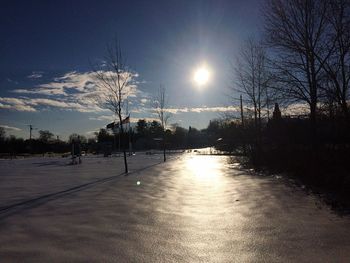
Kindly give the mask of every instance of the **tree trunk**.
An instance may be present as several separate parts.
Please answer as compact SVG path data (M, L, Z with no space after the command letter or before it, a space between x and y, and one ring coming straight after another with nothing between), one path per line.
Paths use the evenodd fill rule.
M165 163L166 161L166 150L165 137L165 133L163 130L163 159Z
M317 127L316 110L317 105L314 101L314 103L311 103L310 108L310 134L311 138L312 150L316 151L317 149Z
M164 142L163 149L163 159L165 163L166 161L166 151L165 144Z
M349 118L349 112L347 104L347 101L345 96L343 96L341 104L341 106L345 119L348 120Z
M128 170L127 157L126 152L125 143L122 143L122 147L124 160L125 174L126 175L128 174ZM124 139L124 131L122 122L122 118L120 114L119 116L120 124L120 130L122 139Z

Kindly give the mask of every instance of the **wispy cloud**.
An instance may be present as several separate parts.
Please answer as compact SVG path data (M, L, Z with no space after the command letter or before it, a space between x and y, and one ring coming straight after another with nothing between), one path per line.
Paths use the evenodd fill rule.
M36 110L32 105L28 104L28 102L23 99L16 98L0 97L0 107L1 109L5 109L17 111L30 112L35 112Z
M165 109L165 111L173 114L183 113L187 113L191 112L193 113L212 112L237 112L239 111L239 107L235 106L225 106L227 107L219 106L215 106L213 107L193 107L175 108L169 108Z
M104 121L112 121L116 118L115 117L108 115L100 115L102 116L93 117L89 117L89 120Z
M95 135L95 133L99 131L99 127L98 129L85 132L86 135L91 136Z
M101 111L101 109L95 105L88 105L81 103L65 101L41 98L36 98L38 99L30 99L29 98L28 103L34 106L48 106L60 108L70 110L74 110L80 112L92 112Z
M137 123L140 119L144 120L148 122L156 121L160 121L159 120L158 118L147 117L143 118L135 118L131 117L130 120L131 123Z
M239 107L232 106L222 107L216 106L218 107L196 107L190 108L192 107L176 108L169 108L165 109L165 111L172 114L187 113L192 113L213 112L237 112L239 111ZM146 107L144 108L133 109L131 110L132 116L134 113L138 114L143 113L145 116L150 115L154 115L154 113L155 109L153 108ZM89 117L90 120L105 121L111 121L115 120L115 117L111 115L99 115L101 116L97 116ZM157 118L149 117L143 117L143 116L139 118L130 118L134 121L131 122L136 122L140 119L147 119L150 121L157 120Z
M26 89L16 89L12 92L22 95L30 95L30 97L8 98L10 97L2 98L0 96L0 109L6 109L20 111L39 111L41 106L58 108L66 110L71 110L81 112L93 112L104 111L97 103L95 98L98 96L103 98L106 93L103 88L95 83L95 72L80 72L72 71L55 78L50 82L40 84L32 88ZM136 97L140 92L135 83L133 83L127 87L127 93L129 97ZM33 74L27 77L34 78L39 78L39 72L33 72ZM135 73L127 73L132 75L133 78L139 76ZM103 72L112 76L113 72Z
M82 112L100 112L102 115L105 111L96 101L96 97L100 97L106 94L102 87L96 84L95 72L90 71L84 72L71 71L56 77L50 82L42 83L32 88L24 89L16 89L12 91L20 96L15 98L6 97L0 98L0 109L6 109L31 112L39 111L43 109L54 108ZM137 86L137 81L128 86L128 91L130 110L134 118L136 113L136 115L142 115L149 118L154 116L154 109L148 105L150 101L148 94L140 91ZM239 107L233 106L214 106L210 107L205 106L201 107L170 107L164 110L172 114L214 112L220 113L227 112L239 112ZM104 115L94 117L90 117L90 120L107 121L112 121L114 117ZM133 78L137 78L138 74L129 72L125 74L132 74ZM105 74L112 76L113 72L104 71ZM42 73L34 71L32 75Z
M38 87L40 88L26 89L17 89L13 90L13 92L21 94L32 94L43 95L52 96L57 95L68 96L68 95L63 89L59 88L52 88Z
M5 125L1 125L0 123L0 127L1 127L7 130L17 131L21 131L22 129L16 127Z
M150 102L150 100L146 98L141 98L140 101L141 104L145 105L145 104Z
M109 115L101 115L99 116L93 117L89 117L89 120L94 120L98 121L111 122L116 120L117 119L113 116ZM130 122L132 123L136 123L139 121L137 120L143 119L147 121L151 121L158 120L157 118L147 117L130 117Z
M39 98L28 98L26 97L16 98L0 97L0 109L7 109L16 111L29 112L34 112L38 111L42 107L53 107L62 109L67 110L72 110L80 112L98 112L103 110L95 105L75 102L69 101L64 101L55 99Z
M27 78L32 79L37 79L42 77L44 75L41 73L44 73L39 71L35 72L34 70L31 75L27 76Z
M294 103L289 105L284 108L281 109L282 113L282 114L289 115L297 115L308 114L309 112L309 108L307 104L303 103Z

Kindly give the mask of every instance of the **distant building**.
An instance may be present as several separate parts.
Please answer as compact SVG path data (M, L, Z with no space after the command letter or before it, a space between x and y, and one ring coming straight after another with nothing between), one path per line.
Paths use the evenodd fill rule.
M281 120L282 116L281 115L281 111L280 111L278 103L275 103L273 114L273 120Z

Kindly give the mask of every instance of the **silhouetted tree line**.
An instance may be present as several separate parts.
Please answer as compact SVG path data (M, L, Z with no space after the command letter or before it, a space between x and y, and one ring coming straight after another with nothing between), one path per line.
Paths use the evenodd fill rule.
M64 141L59 139L58 137L54 138L54 134L47 130L39 130L39 137L35 139L28 139L18 138L12 135L6 136L5 130L0 126L0 152L2 156L14 157L21 154L34 154L57 153L65 153L70 152L71 148L71 144L73 139L79 137L82 146L82 150L86 151L90 148L91 144L91 139L87 140L84 136L76 134L70 135L68 141Z
M242 100L243 108L240 121L220 123L224 139L218 148L233 148L247 155L251 163L256 167L279 171L287 171L313 184L337 191L349 199L350 187L350 176L348 170L348 164L350 160L350 121L349 110L350 88L350 2L346 0L267 0L262 11L265 23L261 40L248 39L244 44L233 66L234 78L232 89L243 96ZM277 103L273 116L270 114L275 103ZM281 114L278 105L284 109L285 115ZM231 136L226 135L230 132Z
M337 198L348 206L350 198L349 194L350 186L350 176L349 172L350 154L350 122L344 118L342 114L330 116L325 113L320 112L317 115L317 138L311 138L310 128L313 123L308 116L281 116L280 118L262 119L261 132L261 139L257 144L254 118L244 118L244 127L240 120L218 120L211 125L213 138L212 142L220 150L246 156L250 164L258 170L267 170L274 173L286 172L289 174L297 177L306 183L313 187L324 189L336 194ZM314 149L314 139L317 143ZM222 140L215 140L219 136Z
M133 149L137 150L141 150L156 149L160 150L163 149L163 141L165 138L166 149L172 150L179 149L183 149L201 147L209 145L209 141L205 130L200 131L194 128L190 127L186 129L175 124L174 123L170 129L165 129L165 132L163 132L163 128L160 122L153 120L155 121L148 122L144 119L140 119L136 124L135 130L132 134Z
M70 152L73 140L79 140L81 145L81 149L87 153L105 154L109 155L113 152L121 151L122 148L128 149L130 141L132 146L132 150L148 150L152 149L159 150L163 150L163 129L159 121L154 121L148 122L141 118L136 124L136 126L128 132L119 133L118 129L114 132L108 129L101 129L95 133L95 138L89 138L75 133L70 135L67 141L60 140L59 138L54 138L54 134L46 130L39 130L39 137L35 139L27 140L13 136L6 136L5 131L2 127L0 133L0 151L3 156L15 156L21 154L69 153ZM190 127L186 129L173 123L171 129L165 129L165 136L166 148L170 150L196 148L208 146L214 141L212 124L208 126L208 129L198 130L195 128Z

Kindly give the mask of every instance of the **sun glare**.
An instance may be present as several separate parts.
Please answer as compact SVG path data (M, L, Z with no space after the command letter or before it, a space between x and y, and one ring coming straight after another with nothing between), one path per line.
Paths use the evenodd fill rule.
M210 78L210 73L207 67L202 66L195 70L193 77L194 82L199 86L203 86L203 85L207 84Z
M216 180L217 175L220 173L220 162L218 162L218 159L214 158L211 156L203 156L200 158L191 158L187 159L186 165L188 170L189 170L195 175L199 177L204 180Z

